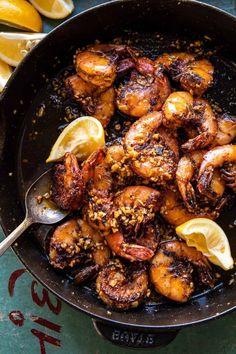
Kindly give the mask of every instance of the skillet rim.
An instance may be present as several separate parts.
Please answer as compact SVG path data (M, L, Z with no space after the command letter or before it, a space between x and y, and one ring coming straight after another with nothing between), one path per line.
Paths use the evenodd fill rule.
M61 300L76 309L92 317L108 323L130 327L135 327L145 329L160 330L177 329L201 323L218 318L235 310L236 309L236 305L221 312L199 320L194 320L179 324L163 325L144 325L136 322L134 323L129 323L112 319L108 315L105 317L94 312L81 307L79 304L75 305L66 298L65 298L43 280L27 265L21 253L14 245L12 248L14 252L26 268L41 284L55 295ZM32 54L45 45L46 42L53 38L54 34L60 31L71 22L78 21L80 17L101 8L112 7L114 3L122 4L135 1L136 0L113 0L108 2L96 5L77 14L63 22L46 35L39 43L22 61L14 71L3 92L0 97L0 104L3 104L8 92L8 88L13 85L19 71L21 71L21 68L26 66L29 60L31 60ZM236 24L236 16L233 15L213 5L208 4L195 0L172 0L177 6L177 3L189 3L204 8L204 7L212 11L213 16L215 11L222 16L228 18ZM5 235L9 234L6 227L3 222L1 212L0 215L0 222ZM123 313L126 315L130 312Z

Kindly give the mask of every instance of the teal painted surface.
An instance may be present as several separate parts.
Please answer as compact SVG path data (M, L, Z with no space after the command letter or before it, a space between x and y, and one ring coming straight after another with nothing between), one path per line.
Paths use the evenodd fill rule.
M16 354L34 354L43 353L43 346L40 350L39 338L32 333L32 329L36 330L56 339L57 346L45 342L45 354L122 354L130 354L138 351L130 349L119 348L107 342L98 335L93 327L92 322L90 318L74 310L67 305L63 303L60 313L56 315L49 308L47 304L40 306L35 302L35 298L42 299L42 292L43 288L39 285L34 285L35 294L33 300L31 288L34 278L28 273L24 273L16 280L13 297L9 295L8 287L9 279L12 273L23 267L10 249L0 260L0 333L1 337L0 344L0 354L7 354L13 352ZM215 354L236 354L236 312L217 320L205 324L194 327L183 329L172 343L163 349L139 350L139 353L179 354L184 352L188 354L202 353ZM231 0L221 1L214 1L212 0L207 2L217 6L236 14L235 1ZM79 1L75 0L76 6L75 13L83 10L93 5L103 2L96 0ZM49 31L62 21L44 20L44 32ZM9 314L16 311L21 311L21 326L15 324L20 315L9 318ZM56 298L50 293L50 300L54 308L57 303ZM43 320L48 320L46 327L39 323L36 323ZM4 237L0 230L0 238ZM54 330L47 327L53 326Z
M29 273L24 273L16 282L13 297L10 297L8 291L8 281L11 274L16 270L22 268L21 264L16 258L10 249L0 260L1 271L0 288L0 333L1 337L0 344L0 354L7 354L13 352L16 354L41 354L38 338L31 333L31 329L36 329L56 338L60 340L60 347L56 347L49 343L45 344L46 354L131 354L137 352L137 350L127 349L117 347L107 342L98 335L93 327L92 322L90 318L76 311L67 305L63 303L60 314L56 315L51 312L46 304L41 308L33 301L31 293L31 287L33 279ZM236 312L222 318L211 322L182 330L174 341L163 349L139 350L138 353L181 354L184 352L187 354L200 354L198 352L212 354L236 354ZM8 317L9 313L16 310L21 311L25 318L24 324L20 327L15 325ZM33 321L38 316L61 326L60 333L56 332ZM42 286L36 286L36 291L39 297L42 298ZM56 298L50 293L51 304L56 304Z

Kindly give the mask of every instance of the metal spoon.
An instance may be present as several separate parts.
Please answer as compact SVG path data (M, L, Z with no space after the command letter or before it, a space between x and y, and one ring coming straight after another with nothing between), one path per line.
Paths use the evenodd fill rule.
M52 173L52 168L41 175L29 188L26 193L25 198L25 205L26 213L25 218L21 224L10 234L0 243L0 257L7 250L26 229L31 225L35 223L50 224L56 223L60 221L68 215L68 211L59 210L53 203L44 198L42 200L40 204L38 200L38 196L42 196L50 190Z

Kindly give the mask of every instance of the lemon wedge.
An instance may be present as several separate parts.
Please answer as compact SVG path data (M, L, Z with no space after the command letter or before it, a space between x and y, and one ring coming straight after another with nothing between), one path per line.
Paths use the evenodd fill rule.
M218 224L211 220L206 218L194 218L177 227L176 232L178 236L185 240L188 246L192 246L196 248L200 251L208 258L210 262L226 270L233 268L233 260L228 240L226 235L222 229Z
M0 32L0 59L12 66L17 66L19 63L30 50L33 47L43 38L47 35L43 33L32 33Z
M76 119L69 124L61 133L53 146L49 156L46 162L50 162L57 161L62 159L66 152L70 152L75 154L79 160L84 160L93 152L98 148L104 146L105 142L105 136L103 128L100 122L96 118L88 116L84 116Z
M42 20L39 14L36 10L28 1L24 0L0 0L0 23L13 27L19 28L24 30L28 30L36 32L42 32Z
M29 0L36 9L43 15L49 18L56 19L61 19L67 17L74 9L74 5L72 0Z
M12 73L12 69L9 65L4 62L0 60L0 91L1 93L3 89Z

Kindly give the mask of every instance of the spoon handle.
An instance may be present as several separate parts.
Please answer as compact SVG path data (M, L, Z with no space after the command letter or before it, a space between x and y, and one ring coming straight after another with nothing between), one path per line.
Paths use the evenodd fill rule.
M17 239L33 222L31 218L27 218L27 216L20 225L12 232L1 242L0 243L0 255L1 257L4 253Z

